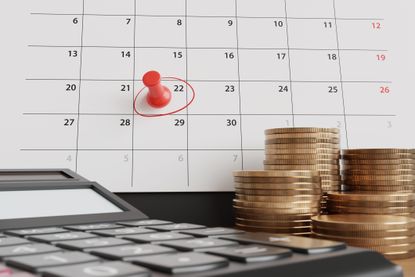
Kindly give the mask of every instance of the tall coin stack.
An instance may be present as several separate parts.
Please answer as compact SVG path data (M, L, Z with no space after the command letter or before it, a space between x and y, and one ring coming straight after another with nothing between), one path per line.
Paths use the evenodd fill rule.
M320 213L320 204L321 192L320 177L317 171L286 171L238 171L234 172L235 189L236 195L234 201L234 209L236 217L236 226L241 229L248 231L275 233L287 233L295 235L311 235L311 217Z
M415 149L353 149L349 150L344 150L343 155L344 170L343 171L343 179L346 190L352 193L334 194L328 194L328 208L330 213L386 214L415 217Z
M340 165L339 161L340 157L340 139L339 130L335 128L278 128L274 129L269 129L265 131L266 138L264 168L267 170L316 170L320 173L323 196L321 202L321 209L324 214L327 206L327 193L340 190L341 186Z
M352 246L367 248L382 253L386 258L393 259L403 259L410 258L415 256L415 220L409 217L388 215L341 214L336 215L320 215L312 218L313 232L313 236L317 238L340 241L344 242Z

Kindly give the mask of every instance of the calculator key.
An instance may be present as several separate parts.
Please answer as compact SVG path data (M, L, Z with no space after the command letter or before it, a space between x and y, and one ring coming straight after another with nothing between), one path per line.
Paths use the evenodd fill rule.
M43 235L29 236L30 240L43 242L50 243L59 241L74 240L84 239L96 237L96 235L90 233L82 232L68 232L64 233L52 234Z
M5 234L1 233L0 234L0 238L6 237Z
M49 234L67 232L65 229L56 227L49 227L45 228L41 228L27 229L11 230L6 232L7 234L17 236L25 236L36 235Z
M17 245L25 244L29 243L29 241L25 239L14 237L3 237L5 238L0 238L0 247L10 246Z
M119 222L119 224L127 226L136 227L149 226L162 225L169 224L173 223L169 221L150 219L146 220L142 220L125 222Z
M97 276L104 277L114 277L129 276L140 277L149 276L150 274L148 270L142 267L118 261L113 262L108 262L97 264L92 264L78 265L49 268L44 270L43 276L52 277L92 277Z
M46 244L34 243L36 244L29 244L13 246L5 247L0 247L0 260L3 259L10 257L20 256L27 255L31 255L47 253L62 251L62 249L60 249L54 246Z
M79 225L65 226L66 229L78 231L85 231L100 230L109 229L122 228L122 226L114 224L108 223L101 223L99 224L95 224Z
M199 249L215 247L224 247L233 245L237 245L237 243L236 242L218 239L212 238L198 238L194 239L184 240L171 241L163 243L162 245L175 248L179 250L187 251L191 251Z
M288 248L295 252L307 254L317 254L330 252L346 248L345 243L311 238L295 236L283 235L274 235L263 233L245 233L247 234L235 235L227 236L222 238L239 242L246 243L255 243L263 245L275 246L279 247Z
M183 223L180 223L176 224L169 224L158 226L150 226L146 228L148 228L159 231L178 231L183 230L198 229L205 228L205 226L195 224Z
M164 232L162 233L157 233L143 234L127 236L123 237L125 239L140 243L153 242L158 242L171 240L175 240L193 238L192 236L184 234L171 232Z
M134 258L130 260L131 262L154 269L155 270L174 274L181 273L188 273L202 271L206 271L227 266L230 263L224 258L197 252L188 252L186 253L168 254L147 256L143 257Z
M156 231L144 228L137 228L133 227L131 228L122 228L107 230L96 231L92 231L93 234L110 237L121 236L129 235L134 234L139 234L152 233Z
M197 229L193 230L185 231L181 231L181 233L192 235L197 237L201 237L216 236L222 235L241 234L245 232L240 230L230 228L226 228L216 227L214 228Z
M285 258L292 256L292 251L288 249L274 247L270 246L258 245L238 245L224 248L209 250L205 252L207 253L224 257L234 261L246 263L257 262L263 262L275 260Z
M138 245L130 245L113 247L103 248L96 249L91 251L90 253L101 257L113 260L121 259L128 260L128 258L136 256L140 256L160 254L174 253L178 251L171 248L166 247L154 244L142 244Z
M48 267L52 267L70 265L84 263L94 262L99 260L99 258L85 253L79 252L65 252L63 253L54 253L43 255L32 255L28 256L11 258L7 260L7 264L14 267L25 270L33 272L37 272L42 271L41 268Z
M110 238L94 238L81 240L77 240L61 242L57 243L57 246L64 248L75 250L88 250L88 248L106 247L113 246L123 245L127 244L131 244L131 242L129 241L117 238L113 238L109 237Z

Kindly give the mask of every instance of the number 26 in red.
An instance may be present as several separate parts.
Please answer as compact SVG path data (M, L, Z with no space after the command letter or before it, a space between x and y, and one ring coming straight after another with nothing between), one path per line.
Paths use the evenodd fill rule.
M390 88L386 86L381 86L380 89L380 93L382 94L386 94L390 93Z

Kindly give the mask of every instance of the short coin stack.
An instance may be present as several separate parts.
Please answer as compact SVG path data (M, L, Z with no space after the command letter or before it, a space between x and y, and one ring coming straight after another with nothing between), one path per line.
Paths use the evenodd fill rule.
M317 170L321 177L321 182L323 194L321 206L323 213L326 208L326 192L339 191L341 187L340 166L339 160L340 158L340 139L339 130L335 128L277 128L275 129L269 129L265 131L266 138L264 168L267 170Z
M386 257L390 259L403 259L415 256L415 220L411 218L402 216L380 215L362 215L351 214L339 215L321 215L312 217L313 231L313 236L319 238L346 242L348 244L352 246L367 248L380 252Z
M328 210L330 214L371 214L394 215L415 217L415 193L404 193L394 192L390 193L380 192L376 193L370 192L332 192L328 194Z
M352 149L343 151L343 159L344 169L343 174L344 184L347 190L355 191L386 192L415 192L415 149Z
M317 171L268 171L238 171L234 172L235 189L236 195L234 202L234 207L236 218L236 226L247 231L275 233L287 233L295 235L309 235L311 232L311 217L320 213L320 206L321 192L320 177Z

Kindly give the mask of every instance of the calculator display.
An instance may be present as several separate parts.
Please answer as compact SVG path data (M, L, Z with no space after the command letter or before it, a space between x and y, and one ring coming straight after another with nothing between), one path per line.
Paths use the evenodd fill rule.
M0 191L0 220L5 219L13 219L39 217L62 216L72 215L95 214L124 212L120 208L108 200L92 189L88 188L80 189L61 189L39 190L26 190L4 191Z

